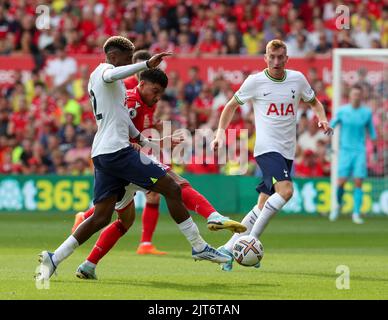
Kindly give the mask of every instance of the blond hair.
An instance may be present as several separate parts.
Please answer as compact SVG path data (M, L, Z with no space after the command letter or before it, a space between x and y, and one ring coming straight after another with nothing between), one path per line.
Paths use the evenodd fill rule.
M128 50L132 53L134 52L135 48L135 47L132 42L128 39L122 36L113 36L109 38L108 38L104 44L103 47L105 54L108 53L109 49L113 47L115 48L119 48L121 50Z
M276 39L269 41L266 46L266 53L268 53L269 49L276 50L282 48L285 50L285 51L287 55L287 47L285 43L282 40Z

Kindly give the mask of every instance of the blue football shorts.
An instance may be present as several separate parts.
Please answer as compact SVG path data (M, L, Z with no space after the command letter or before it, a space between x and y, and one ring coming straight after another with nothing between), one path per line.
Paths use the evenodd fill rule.
M283 157L280 153L276 152L269 152L255 157L256 161L260 168L263 174L263 181L257 186L256 190L260 193L264 193L268 195L275 193L274 186L276 182L288 180L291 181L291 173L293 162L293 160L287 159Z
M122 199L125 193L125 187L131 183L145 189L149 189L162 177L166 175L167 171L160 164L153 161L145 154L137 151L131 146L129 146L116 152L108 154L104 154L93 157L95 182L94 183L94 204L99 202L111 196L116 194L118 198L118 202Z
M366 152L362 152L354 150L345 150L341 149L339 152L338 165L338 174L339 178L347 178L351 177L356 178L365 178L367 175L367 161Z

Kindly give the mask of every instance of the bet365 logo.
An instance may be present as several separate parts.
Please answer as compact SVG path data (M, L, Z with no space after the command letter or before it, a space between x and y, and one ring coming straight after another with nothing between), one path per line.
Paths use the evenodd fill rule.
M50 29L50 10L49 6L45 5L40 5L36 7L35 13L38 14L38 15L35 22L36 28L39 30L46 30Z

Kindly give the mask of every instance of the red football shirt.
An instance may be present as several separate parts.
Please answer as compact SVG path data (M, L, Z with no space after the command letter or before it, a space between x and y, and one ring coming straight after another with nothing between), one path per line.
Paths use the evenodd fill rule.
M134 89L138 84L138 80L136 76L134 74L133 76L126 78L124 81L125 86L127 90Z
M154 116L156 105L148 106L143 102L141 98L137 86L136 88L127 91L127 105L129 109L129 114L136 128L141 132L147 129L151 128L155 125Z
M29 122L29 112L27 111L19 111L13 113L10 118L10 122L12 122L14 126L14 133L20 133L24 132Z

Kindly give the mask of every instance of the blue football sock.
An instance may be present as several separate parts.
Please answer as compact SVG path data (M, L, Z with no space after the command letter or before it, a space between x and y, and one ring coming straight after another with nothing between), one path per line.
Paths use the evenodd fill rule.
M359 214L360 214L360 211L362 203L362 199L363 193L361 188L356 188L355 187L353 196L354 198L354 213Z
M340 207L342 204L343 197L344 193L344 187L342 186L338 186L337 189L337 202Z

